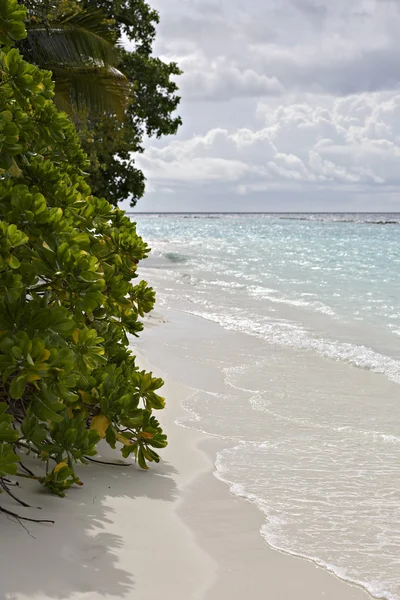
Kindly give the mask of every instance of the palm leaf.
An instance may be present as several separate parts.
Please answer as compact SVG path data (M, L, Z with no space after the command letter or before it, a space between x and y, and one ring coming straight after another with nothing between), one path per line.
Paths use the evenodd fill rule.
M30 44L34 53L33 57L37 62L54 63L82 62L97 61L105 65L117 65L119 61L118 48L115 43L115 35L104 19L104 12L97 10L86 10L79 13L68 15L46 23L31 19L27 24L28 37L26 43Z
M121 115L128 103L130 90L129 81L117 68L120 59L118 46L115 40L115 32L106 19L103 11L96 9L87 9L73 13L61 14L61 6L58 0L50 0L43 2L31 0L28 6L29 19L27 23L28 37L18 44L26 59L44 69L52 71L56 86L56 95L55 100L59 108L71 114L77 109L86 108L91 112Z
M76 109L80 110L85 108L97 112L120 116L122 111L126 106L129 95L129 83L124 75L114 68L100 67L87 67L80 65L50 65L55 81L55 102L60 109L72 114Z

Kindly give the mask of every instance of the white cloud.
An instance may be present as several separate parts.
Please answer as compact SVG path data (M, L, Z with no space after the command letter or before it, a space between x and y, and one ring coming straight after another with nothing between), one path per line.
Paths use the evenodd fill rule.
M227 101L236 97L258 97L283 94L284 88L276 77L270 77L256 72L249 68L240 69L236 66L228 63L224 57L219 57L207 64L204 58L182 61L182 69L187 73L183 78L181 91L186 100L192 100L201 101L206 100Z
M246 94L243 83L247 78L252 80L248 88L248 95L266 94L277 93L283 90L303 90L326 93L344 94L397 88L400 77L400 47L397 40L400 20L399 2L387 0L254 0L216 0L206 3L190 0L183 3L176 0L163 0L159 7L162 15L159 47L163 54L179 60L186 73L182 79L183 89L189 90L188 98L192 99L197 90L192 87L192 81L204 82L207 89L207 98L222 99ZM221 80L217 86L211 82L214 73L224 76L216 66L216 61L227 68L227 86ZM185 61L190 56L196 56L197 64L191 64L185 69ZM241 84L232 85L230 78L240 79ZM202 88L198 85L198 98L202 98Z
M155 51L164 59L177 61L185 73L179 79L182 101L180 109L184 123L177 138L149 141L145 153L138 158L152 189L146 208L151 209L165 193L168 198L168 209L206 209L205 199L213 195L212 208L218 209L219 198L232 199L236 193L247 195L250 205L252 193L260 198L257 208L262 209L268 191L272 206L283 198L291 208L329 210L353 201L355 210L381 209L381 198L390 196L390 208L400 210L397 194L400 188L400 46L397 39L400 26L400 0L232 0L150 0L161 16ZM335 201L335 207L326 204Z
M400 113L400 94L364 94L345 98L315 98L313 104L289 104L271 111L266 104L259 107L259 114L265 113L265 125L259 130L243 129L228 133L227 129L214 129L203 135L194 136L190 139L174 141L162 149L151 145L139 162L153 185L158 181L162 186L166 181L189 182L195 185L202 185L213 181L228 185L237 192L261 188L284 189L298 185L338 186L342 185L362 187L369 186L396 186L400 184L400 125L398 117Z

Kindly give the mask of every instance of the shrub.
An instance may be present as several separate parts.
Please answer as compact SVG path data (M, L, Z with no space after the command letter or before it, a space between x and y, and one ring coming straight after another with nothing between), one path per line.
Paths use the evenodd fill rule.
M129 348L129 334L136 336L143 326L138 319L151 310L154 303L154 292L144 281L134 286L138 261L146 257L149 248L136 233L135 226L126 215L103 198L94 197L85 179L86 157L81 148L73 126L65 114L59 112L52 101L53 85L50 72L43 71L24 61L13 43L25 36L25 9L14 0L0 0L0 389L0 479L22 472L24 454L31 453L46 464L46 474L35 479L60 496L72 483L79 483L73 465L95 455L99 439L104 438L113 449L120 443L123 457L133 455L141 467L147 468L147 461L160 461L156 449L166 446L166 438L151 411L163 408L165 400L156 393L163 381L139 369Z

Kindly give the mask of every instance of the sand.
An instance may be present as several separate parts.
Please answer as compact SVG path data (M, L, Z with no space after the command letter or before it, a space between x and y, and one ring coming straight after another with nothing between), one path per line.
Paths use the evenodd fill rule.
M29 481L24 482L20 494L29 502L41 506L42 510L18 508L19 514L54 519L55 525L24 524L27 528L0 514L0 598L18 600L112 600L124 598L130 600L242 600L245 595L255 600L366 600L371 597L361 588L350 585L309 561L278 552L268 547L259 533L265 517L249 502L231 495L228 486L215 478L213 472L215 455L219 448L219 440L177 425L175 421L186 413L180 404L193 393L193 388L182 384L183 379L193 386L199 379L207 377L208 388L219 385L216 372L204 365L177 378L177 371L167 365L179 365L183 350L204 334L204 323L199 321L197 326L182 317L178 326L175 314L174 343L168 346L168 357L163 350L163 340L168 339L171 329L165 325L154 327L168 319L154 317L140 345L139 364L167 380L164 391L169 407L158 414L171 443L163 452L163 461L145 473L135 466L108 466L92 464L79 470L85 486L70 491L65 499L55 498L41 491ZM1 505L15 511L15 504L2 494ZM102 458L116 460L118 455L103 447ZM216 325L212 335L226 335Z

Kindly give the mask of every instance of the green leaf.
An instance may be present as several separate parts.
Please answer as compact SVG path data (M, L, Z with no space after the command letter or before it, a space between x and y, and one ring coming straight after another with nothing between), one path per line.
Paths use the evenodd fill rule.
M5 423L1 423L0 421L0 442L16 442L19 438L19 436L18 431L12 429Z
M27 382L27 376L25 375L20 375L15 377L14 377L10 385L9 391L12 398L16 400L19 400L22 396L25 390L25 389Z
M77 431L74 429L68 429L65 433L64 439L65 443L65 446L68 447L73 446L77 438Z
M65 407L62 403L54 403L50 404L43 401L40 397L36 397L32 404L32 410L34 414L39 419L45 421L61 422L63 420L63 416L59 414Z
M28 415L24 417L21 426L21 432L26 439L35 443L35 444L39 444L45 440L47 435L47 430L45 426L33 415Z
M148 467L146 463L143 451L141 447L139 447L138 452L138 460L139 466L143 469L147 470L148 468Z
M17 472L17 466L20 459L14 452L12 448L8 443L0 442L0 477L4 477L8 475L15 475Z
M117 440L116 433L115 429L111 426L109 426L106 431L106 440L110 447L114 449L116 448L116 442Z
M17 269L19 268L21 263L20 262L15 256L11 255L9 262L9 266L13 269Z
M4 401L0 403L0 477L16 473L19 448L30 449L31 457L52 466L36 479L52 493L63 496L71 485L82 485L74 471L75 465L94 455L101 437L114 448L119 440L123 457L134 456L142 468L159 459L156 449L166 446L166 437L152 413L165 405L158 391L163 381L137 369L127 334L137 335L142 327L139 317L152 309L155 292L144 282L132 285L138 264L149 252L130 218L114 205L129 187L135 197L144 190L144 175L132 166L131 154L139 150L145 133L157 136L171 132L177 122L169 116L175 108L174 83L168 78L178 71L152 56L155 12L147 12L147 4L139 1L133 24L122 24L111 13L106 16L95 9L82 9L81 3L30 3L27 24L31 31L26 40L13 47L25 34L25 12L15 0L0 0L0 370ZM138 49L130 53L119 46L122 29L136 28ZM80 128L79 137L67 115L58 111L53 101L55 88L57 102L74 109L74 119ZM106 194L99 198L95 193L104 187L105 170L112 164ZM52 70L53 74L25 61L23 55ZM88 159L78 137L90 143ZM96 102L101 115L85 114ZM86 134L96 136L91 143Z

